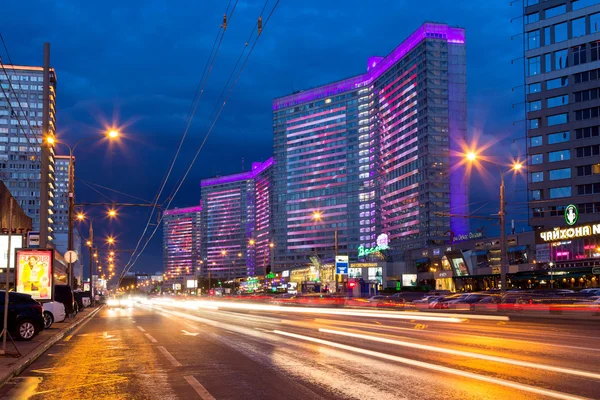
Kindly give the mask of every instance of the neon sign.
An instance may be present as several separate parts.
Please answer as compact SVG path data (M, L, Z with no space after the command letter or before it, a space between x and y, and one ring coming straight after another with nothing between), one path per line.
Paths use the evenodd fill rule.
M562 240L563 239L569 239L589 236L596 235L600 235L600 224L595 224L593 225L587 225L573 228L572 227L565 229L556 228L551 231L541 232L539 236L545 242Z
M389 238L387 234L382 234L377 237L377 246L372 248L366 248L363 246L358 246L358 257L363 257L375 253L385 250L389 250Z

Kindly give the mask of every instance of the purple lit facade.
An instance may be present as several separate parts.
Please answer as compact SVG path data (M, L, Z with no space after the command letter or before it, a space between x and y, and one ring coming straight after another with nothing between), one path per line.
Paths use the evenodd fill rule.
M270 253L272 192L271 188L273 159L271 158L262 163L253 163L251 171L222 177L201 180L203 211L203 240L204 246L202 250L204 265L202 275L206 277L210 273L211 277L227 279L258 275L262 275L271 261Z
M163 224L163 268L168 280L196 274L201 272L202 263L201 258L201 223L202 205L193 207L168 210L164 211Z
M375 248L377 236L385 232L389 237L391 249L388 255L401 260L406 249L441 243L447 240L450 231L455 234L468 233L468 220L435 216L436 212L466 214L467 186L460 171L451 169L450 151L466 140L466 59L464 30L441 24L425 23L386 57L370 57L365 74L277 99L273 103L276 210L274 223L275 243L274 266L279 270L306 264L310 256L317 255L323 258L333 258L335 234L337 230L339 254L348 254L351 260L358 261L358 247ZM316 211L321 218L313 218Z

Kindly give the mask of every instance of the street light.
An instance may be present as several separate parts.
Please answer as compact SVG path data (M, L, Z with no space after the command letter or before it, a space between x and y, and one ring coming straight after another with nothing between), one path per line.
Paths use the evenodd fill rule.
M107 239L107 243L111 245L115 243L115 239L112 237L108 237Z
M222 250L221 253L222 256L225 256L227 254L226 250Z
M322 218L322 213L319 211L314 211L312 215L312 219L316 221L320 221Z
M108 212L108 216L112 218L116 217L117 213L115 209L110 209Z
M255 245L255 241L254 239L250 239L249 241L249 245L251 246Z
M506 211L505 190L505 182L504 178L506 173L511 172L518 172L523 168L523 164L517 161L513 163L511 167L507 170L502 170L499 165L494 163L499 172L501 181L500 184L500 208L499 212L500 226L500 244L501 250L500 261L501 283L501 293L505 294L507 285L506 280L507 276L506 255L506 243L505 220ZM480 157L474 152L468 152L465 156L468 162L476 162Z

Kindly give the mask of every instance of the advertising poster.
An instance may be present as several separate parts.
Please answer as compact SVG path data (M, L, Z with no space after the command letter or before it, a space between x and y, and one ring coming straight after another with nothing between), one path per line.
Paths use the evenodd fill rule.
M53 255L52 250L33 250L23 249L16 251L17 270L16 273L16 282L17 292L29 294L36 300L50 300L52 295L52 267Z
M413 287L417 286L417 274L402 274L402 286L405 287Z
M83 290L86 291L90 291L90 282L84 282L83 285Z
M460 258L451 258L452 265L456 276L469 276L469 272L465 261L462 257Z

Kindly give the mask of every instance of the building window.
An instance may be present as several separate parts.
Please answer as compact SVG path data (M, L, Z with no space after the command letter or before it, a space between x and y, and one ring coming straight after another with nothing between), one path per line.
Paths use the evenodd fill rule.
M573 65L577 65L586 63L586 46L587 45L583 44L578 46L574 46L572 49L573 59Z
M575 130L576 135L576 139L580 139L600 136L600 127L598 126L594 126L592 127L580 128Z
M592 183L594 184L577 185L577 194L580 195L600 194L600 183Z
M550 188L549 194L551 199L552 198L561 198L570 197L571 195L571 186L568 186L564 187Z
M565 68L568 66L568 51L569 50L565 49L563 50L555 51L554 54L555 68L553 69L557 70Z
M583 120L595 118L598 118L600 111L599 107L592 107L594 108L589 108L580 110L576 110L575 113L576 120Z
M550 170L549 173L549 179L552 180L566 179L571 178L571 169L569 168L564 168L562 169Z
M548 154L548 158L549 162L552 162L565 161L570 159L570 150L559 150L561 151L549 152Z
M543 172L535 172L531 173L531 182L533 183L537 182L541 182L544 180L543 175L544 175Z
M539 21L539 12L536 12L526 15L526 24L529 24L534 23Z
M568 104L568 95L563 95L559 96L553 97L547 99L547 107L550 108L562 106Z
M552 54L550 53L548 53L544 55L544 72L551 72L552 70Z
M546 89L549 90L565 87L568 85L568 77L562 77L558 78L546 81Z
M550 126L553 126L566 123L568 122L568 116L567 112L562 114L552 115L547 117L548 124L546 125Z
M593 70L585 71L583 72L574 74L574 81L576 84L578 83L590 81L595 80L597 80L600 75L598 68Z
M541 83L539 82L537 83L533 83L528 85L527 88L527 93L530 94L537 93L541 92Z
M536 49L540 47L540 29L532 31L526 33L527 39L527 50L529 50Z
M572 36L573 38L586 35L586 24L585 17L581 17L572 21Z
M577 167L577 176L585 176L596 175L600 175L600 164L595 164L591 165L581 166Z
M576 150L576 154L577 158L589 157L596 156L600 155L600 145L593 145L589 146L586 146L577 148Z
M546 19L561 15L566 13L566 4L561 4L563 5L556 6L545 10L545 17Z
M528 58L528 68L527 73L528 71L528 76L534 76L540 74L541 70L540 65L540 56L538 56L534 57Z
M531 193L531 199L534 200L541 200L541 190L532 190Z
M535 101L527 102L527 112L536 111L538 111L542 109L542 105L541 100L537 100Z
M542 144L542 136L536 136L530 138L530 147L534 147L541 146Z
M592 100L598 99L600 96L600 88L593 88L595 89L586 90L574 93L575 101L576 102L578 102Z
M590 58L592 62L600 59L600 46L598 42L593 42L591 43L590 44Z
M589 16L590 20L590 34L593 33L600 31L600 13L594 13L596 14L592 14Z
M525 0L525 6L530 6L534 5L539 4L539 0Z
M581 9L592 5L599 4L600 4L600 0L573 0L572 3L572 9L573 11Z
M570 132L566 131L567 132L561 132L550 134L548 136L548 144L553 144L566 142L570 140Z
M551 35L551 27L545 27L544 30L544 45L547 46L552 44Z
M535 165L542 164L543 162L543 154L532 154L531 157L530 165Z
M554 42L557 43L568 40L568 31L567 22L566 22L554 25Z
M535 129L539 128L539 123L540 119L538 118L534 118L536 119L529 119L528 122L528 129Z

